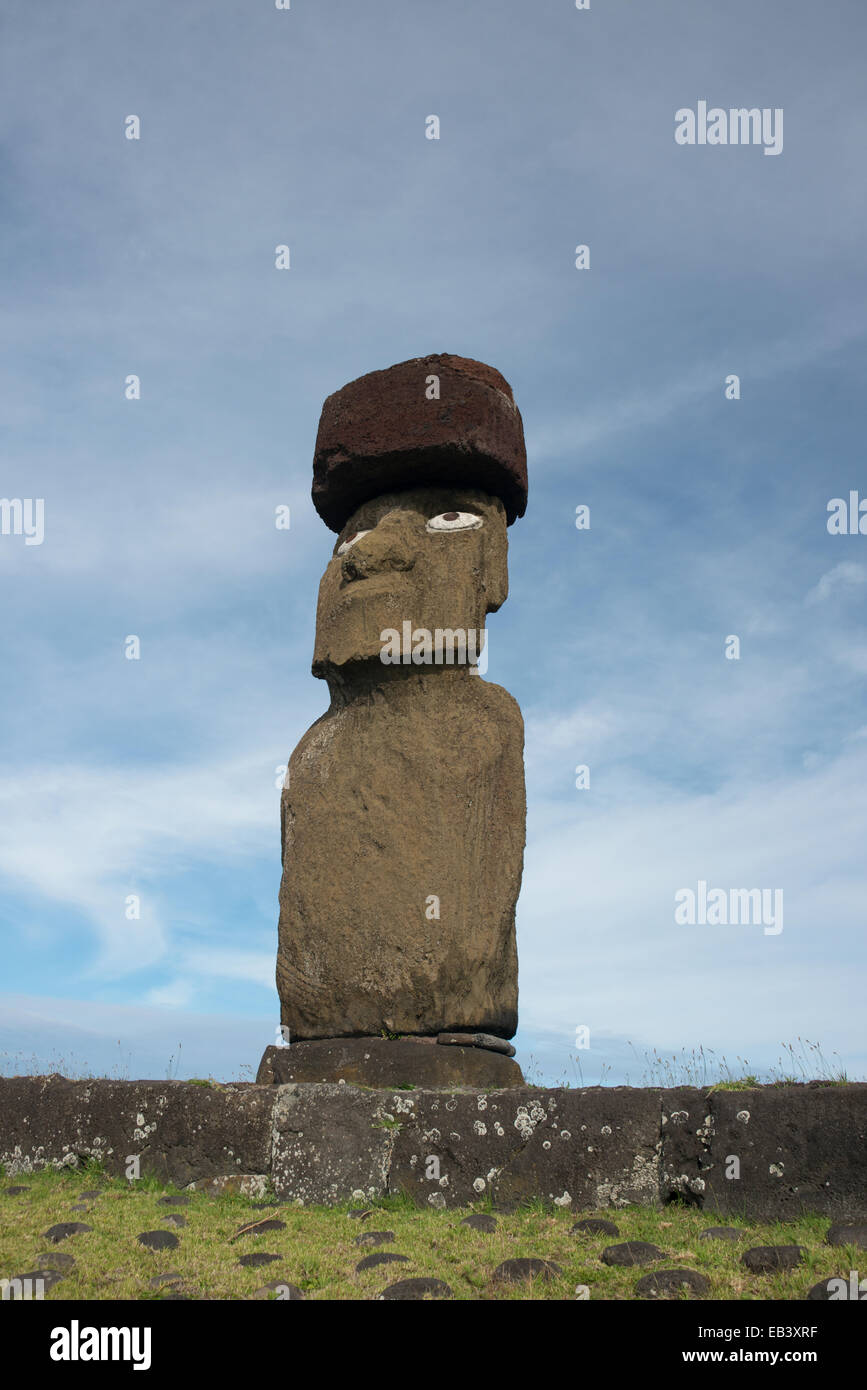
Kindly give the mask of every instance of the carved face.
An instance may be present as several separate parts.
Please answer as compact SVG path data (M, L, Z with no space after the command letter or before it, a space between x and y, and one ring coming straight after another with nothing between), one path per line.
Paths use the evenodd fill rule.
M482 631L486 613L498 610L508 594L506 513L500 500L480 491L426 488L382 495L360 506L338 536L334 552L320 583L313 671L316 675L327 676L328 669L380 657L385 629L401 631L405 621L414 629Z

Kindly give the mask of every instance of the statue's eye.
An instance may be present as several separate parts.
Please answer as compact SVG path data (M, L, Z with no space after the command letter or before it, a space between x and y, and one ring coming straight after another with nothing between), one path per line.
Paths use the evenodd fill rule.
M359 540L363 537L369 534L369 530L361 530L351 534L337 547L336 556L342 556Z
M483 520L480 516L465 512L449 511L430 518L426 524L426 529L430 532L440 532L455 531L480 528L483 524Z

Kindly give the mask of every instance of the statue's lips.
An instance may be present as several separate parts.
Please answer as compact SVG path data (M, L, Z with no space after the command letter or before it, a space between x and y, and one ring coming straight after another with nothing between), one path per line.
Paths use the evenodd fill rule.
M407 593L417 586L405 578L406 572L390 571L371 576L342 582L338 588L336 597L343 603L356 598L374 598L390 596L398 596L402 593Z

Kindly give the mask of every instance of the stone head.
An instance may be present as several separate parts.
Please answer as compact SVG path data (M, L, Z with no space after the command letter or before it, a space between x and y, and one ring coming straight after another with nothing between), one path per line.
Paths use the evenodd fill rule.
M473 632L479 646L487 614L499 608L508 594L506 527L525 511L527 491L526 460L522 422L509 385L498 371L480 362L447 354L436 354L367 374L337 391L324 403L316 442L312 496L318 512L338 537L320 585L313 672L326 677L381 657L386 631Z
M414 630L460 630L482 634L486 615L499 609L508 594L506 512L501 500L475 488L412 488L371 499L355 510L338 535L333 554L320 583L313 671L320 676L349 663L381 657L385 630L403 631L404 622Z

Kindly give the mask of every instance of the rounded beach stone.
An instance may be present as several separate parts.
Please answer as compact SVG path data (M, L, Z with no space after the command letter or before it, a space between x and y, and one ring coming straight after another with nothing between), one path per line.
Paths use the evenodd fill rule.
M266 1219L252 1223L244 1223L236 1232L236 1238L247 1235L253 1236L286 1229L286 1223L279 1219Z
M699 1236L699 1240L714 1239L718 1239L726 1241L736 1241L744 1238L747 1233L736 1228L722 1227L713 1227L701 1232Z
M506 1040L487 1033L464 1033L450 1032L439 1034L436 1039L437 1044L450 1046L474 1047L501 1053L511 1058L517 1054L514 1046Z
M795 1245L782 1245L778 1246L754 1247L745 1251L740 1260L752 1273L766 1273L795 1268L802 1260L804 1252L802 1247Z
M383 1292L378 1295L378 1300L419 1300L449 1298L453 1296L452 1291L449 1286L442 1281L434 1278L413 1278L400 1281L387 1287Z
M162 1230L140 1232L137 1237L138 1242L145 1247L154 1251L177 1248L179 1244L179 1238L171 1232Z
M354 1239L355 1246L368 1246L379 1245L393 1242L395 1238L394 1231L366 1231Z
M189 1205L191 1198L187 1195L180 1194L178 1195L169 1195L158 1198L158 1205L173 1206L184 1206Z
M569 1233L579 1232L590 1235L616 1236L620 1234L619 1229L614 1223L609 1220L598 1218L587 1218L577 1221L571 1228Z
M826 1243L832 1246L852 1245L867 1251L867 1222L836 1222L830 1227L826 1237Z
M622 1243L607 1247L602 1251L601 1259L606 1265L620 1267L628 1267L647 1264L664 1257L664 1253L651 1243L636 1240Z
M848 1297L849 1287L849 1279L842 1275L827 1277L811 1287L805 1297L805 1301L843 1301Z
M497 1221L492 1215L481 1213L470 1215L462 1219L460 1224L468 1227L476 1231L486 1233L493 1233L497 1228Z
M256 1252L241 1256L238 1261L239 1265L252 1268L261 1267L278 1260L283 1257L279 1255L265 1252Z
M4 1195L10 1197L15 1197L23 1195L29 1191L28 1187L21 1185L14 1185L5 1189L4 1190Z
M636 1295L649 1298L670 1297L679 1297L684 1290L701 1297L710 1289L710 1281L698 1272L686 1269L652 1271L637 1281L635 1288Z
M45 1267L41 1267L11 1278L20 1280L26 1289L25 1281L30 1281L30 1296L31 1300L36 1298L39 1280L43 1284L42 1292L46 1293L67 1276L61 1271ZM14 1301L12 1291L4 1296Z
M377 1252L363 1258L356 1266L356 1274L387 1264L402 1262L409 1262L409 1257L393 1252Z
M43 1233L43 1238L53 1243L57 1243L77 1234L88 1233L93 1229L90 1225L80 1222L70 1222L55 1224Z

